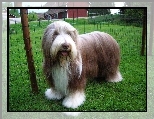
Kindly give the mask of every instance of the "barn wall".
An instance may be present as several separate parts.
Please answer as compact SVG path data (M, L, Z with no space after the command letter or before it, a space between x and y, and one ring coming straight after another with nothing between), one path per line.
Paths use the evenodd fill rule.
M73 14L74 14L74 18L81 17L87 17L88 16L87 13L87 9L68 9L68 18L73 18Z

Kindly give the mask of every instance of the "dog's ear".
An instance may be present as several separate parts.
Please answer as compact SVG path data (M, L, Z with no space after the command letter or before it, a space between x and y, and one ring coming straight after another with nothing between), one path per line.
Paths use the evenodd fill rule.
M78 36L78 32L75 28L73 31L73 38L75 41L76 42L77 42Z
M75 28L74 31L73 31L75 36L78 36L78 32Z
M42 49L44 60L44 64L49 66L50 67L51 67L53 63L52 62L52 58L50 54L50 50L52 42L52 40L47 37L50 37L46 34L44 34L42 41ZM45 33L46 33L46 32L45 31Z
M47 49L43 49L43 59L44 57L43 62L43 72L46 76L47 78L49 76L53 63L52 56L51 58L50 53Z

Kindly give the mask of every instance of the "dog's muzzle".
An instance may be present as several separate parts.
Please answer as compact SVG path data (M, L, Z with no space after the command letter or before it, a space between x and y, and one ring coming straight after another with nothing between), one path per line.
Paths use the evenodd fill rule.
M58 53L62 56L69 56L71 49L71 45L68 43L63 43L61 46L61 48Z

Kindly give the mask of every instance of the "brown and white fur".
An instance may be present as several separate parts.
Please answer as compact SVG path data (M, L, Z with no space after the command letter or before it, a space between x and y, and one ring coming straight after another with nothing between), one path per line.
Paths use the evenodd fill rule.
M95 31L90 33L79 35L77 31L73 26L68 23L64 21L57 21L50 24L45 30L42 42L42 46L44 59L43 66L43 70L47 80L51 88L46 90L45 95L48 99L60 99L64 97L63 103L62 103L65 107L72 108L76 108L82 104L85 100L85 96L84 91L86 84L87 78L93 78L97 77L112 82L117 82L122 80L122 77L119 71L120 55L120 51L119 46L114 38L108 34L103 32Z

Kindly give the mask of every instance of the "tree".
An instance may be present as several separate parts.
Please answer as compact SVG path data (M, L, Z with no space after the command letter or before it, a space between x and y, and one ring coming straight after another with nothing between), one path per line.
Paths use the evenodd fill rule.
M120 16L121 23L122 22L123 22L131 24L137 26L141 26L143 22L144 9L140 9L142 8L138 9L120 9L120 14L123 16Z
M36 13L34 12L32 12L28 14L28 19L29 23L31 21L37 21L38 19L38 17Z
M125 15L125 17L129 17L141 19L143 18L143 13L144 9L120 9L120 12L118 13Z
M118 13L122 15L123 14L125 14L126 9L119 9L119 12Z
M88 9L89 16L93 16L102 15L110 14L111 13L110 9Z
M142 19L144 14L142 13L144 13L144 9L127 9L125 12L125 14L127 17L132 16L130 17L135 18Z

